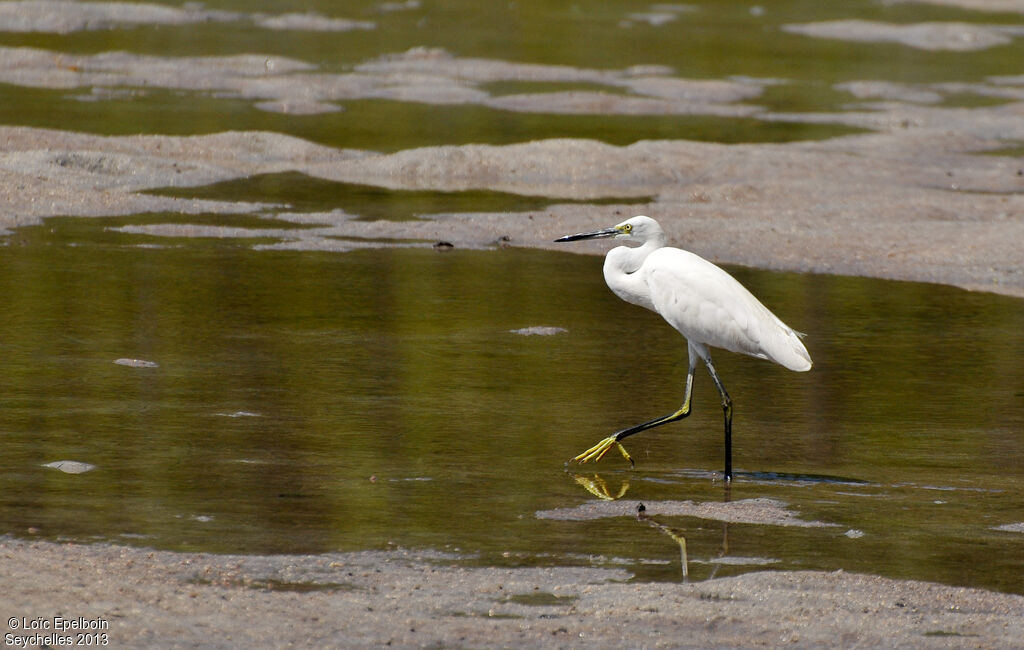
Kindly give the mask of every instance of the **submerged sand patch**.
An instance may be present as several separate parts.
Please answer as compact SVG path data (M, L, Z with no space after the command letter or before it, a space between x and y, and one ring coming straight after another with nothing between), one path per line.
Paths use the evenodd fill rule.
M176 26L217 22L223 23L244 21L267 29L276 29L341 32L356 29L374 29L374 22L328 17L313 13L270 15L205 9L200 3L187 3L180 7L160 4L133 2L76 2L65 0L23 0L0 2L0 32L32 32L61 34L154 25Z
M928 4L953 7L976 11L991 12L1024 13L1024 6L1017 0L884 0L885 4Z
M716 115L726 117L751 116L762 109L742 102L758 97L773 80L700 80L679 78L660 66L645 66L621 70L598 70L559 65L513 63L497 60L456 57L441 49L419 47L356 65L350 72L326 72L313 64L276 55L251 54L224 56L164 57L121 52L93 54L70 54L29 47L0 47L0 82L38 88L89 88L107 91L90 95L91 100L118 99L121 93L136 93L155 88L209 93L253 101L257 107L270 111L312 114L339 110L338 102L362 99L384 99L431 104L472 104L500 110L539 113L649 115ZM546 83L586 83L607 87L609 91L538 92L495 96L481 87L494 82L524 82ZM272 19L283 28L304 24L308 15L288 15Z
M769 498L753 498L727 502L659 501L647 501L643 503L646 516L683 516L731 523L761 525L805 527L830 527L836 524L800 519L798 514L788 509L784 502ZM571 508L561 508L536 512L535 516L540 519L551 519L567 521L584 521L603 518L629 516L634 518L637 514L637 502L626 500L600 500L587 502Z
M1016 29L999 26L987 26L958 22L934 22L903 25L853 19L801 24L789 24L782 27L783 31L820 38L860 42L882 42L895 43L918 49L933 51L953 51L964 52L980 50L1010 43L1014 35L1020 35Z

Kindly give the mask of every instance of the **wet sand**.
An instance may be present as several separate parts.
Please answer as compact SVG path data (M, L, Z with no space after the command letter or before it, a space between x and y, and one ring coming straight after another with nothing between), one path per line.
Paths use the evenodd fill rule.
M8 540L0 546L0 579L5 613L19 625L41 618L53 627L55 619L95 622L112 647L534 647L553 648L726 647L1003 648L1024 647L1024 597L924 583L834 572L760 572L696 583L629 584L626 570L578 567L518 568L473 567L450 555L402 550L309 556L240 556L161 552L99 544L86 546ZM27 635L38 631L9 629L4 634Z
M940 283L1024 297L1024 160L984 154L1005 141L953 130L961 121L980 133L986 127L1024 140L1024 102L978 111L899 104L894 121L921 121L920 128L895 126L891 132L785 144L727 145L686 141L648 141L620 147L587 140L549 140L502 146L480 145L427 147L388 154L334 149L271 132L233 132L203 136L101 136L19 127L0 127L0 228L33 224L48 216L106 216L158 212L223 214L264 213L297 225L274 231L158 223L125 229L156 236L280 237L274 248L344 251L365 239L418 240L425 246L442 239L460 247L492 247L499 241L509 245L553 248L557 236L612 225L639 212L660 219L672 242L714 261L781 270L845 274ZM145 194L146 189L193 186L287 170L329 180L404 189L447 191L486 189L552 198L549 209L525 213L461 213L422 215L418 221L364 221L342 211L294 214L285 208L241 202L192 200ZM641 200L630 205L559 204L559 199L616 198ZM602 253L607 246L571 246L573 252ZM872 114L842 114L850 122L881 119Z
M588 645L605 648L672 647L695 648L775 647L1024 648L1024 596L836 571L760 571L696 582L675 582L631 583L631 573L612 557L577 558L577 566L528 566L533 558L508 555L508 566L480 566L472 554L404 549L311 555L238 555L160 551L102 543L87 545L0 538L0 586L11 646L35 633L58 634L61 619L90 626L112 647L525 647L562 648ZM765 526L823 527L835 524L804 519L777 499L755 498L729 502L658 501L646 503L646 520L680 541L657 517L692 516L714 521ZM637 516L636 501L594 500L575 507L536 512L537 518L570 521ZM698 560L724 566L770 564L770 559L726 556ZM25 629L25 625L50 625L49 629Z
M275 133L233 132L202 136L106 136L9 126L0 127L0 227L8 231L53 216L104 216L148 213L269 214L297 225L276 230L277 248L347 250L366 238L452 242L456 247L547 246L559 235L608 226L641 211L662 221L674 242L718 262L785 270L850 274L948 284L1024 297L1024 159L989 153L1024 142L1024 78L995 78L976 83L907 86L867 80L842 87L855 99L845 112L779 115L756 106L757 97L773 80L686 81L657 66L609 71L458 58L442 50L416 49L365 63L344 74L328 74L305 62L257 55L174 59L118 53L69 55L30 48L2 48L0 82L29 87L93 90L82 101L112 101L141 87L205 91L250 101L264 111L303 114L336 111L345 99L380 98L439 104L477 104L502 110L580 114L698 114L853 126L868 132L816 142L728 145L683 141L647 141L621 147L585 140L549 140L502 146L476 145L430 147L389 153L334 149ZM41 618L53 627L54 616L106 621L110 647L456 646L603 647L1024 647L1024 597L838 572L761 572L691 584L629 584L626 570L596 567L480 568L443 553L399 551L309 556L236 556L162 552L128 547L5 540L0 547L0 603L18 625ZM427 214L417 221L360 221L341 211L293 214L285 208L232 201L187 200L143 193L153 188L194 186L286 170L320 178L400 189L451 191L480 188L552 198L551 207L529 213ZM264 16L135 5L47 3L0 3L2 28L64 33L132 22L155 24L245 20L266 29L373 30L373 23L304 15ZM892 42L928 51L995 47L1020 34L995 27L927 24L898 27L865 20L788 26L809 37ZM594 84L594 91L491 95L482 85L505 80ZM246 237L248 229L155 223L125 230L156 235ZM966 92L1003 101L998 105L952 108L943 99ZM937 4L1017 10L1002 0L929 0ZM559 199L644 199L638 206L559 204ZM579 245L573 252L601 253L605 247ZM672 20L639 13L630 20Z

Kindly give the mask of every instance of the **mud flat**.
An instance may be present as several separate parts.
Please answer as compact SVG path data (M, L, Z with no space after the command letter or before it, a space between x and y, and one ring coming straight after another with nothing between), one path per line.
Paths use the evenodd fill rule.
M297 226L259 234L280 240L268 248L347 250L366 240L447 241L458 247L520 246L549 247L556 236L613 224L640 212L661 220L672 242L718 262L784 270L847 274L943 283L1024 297L1024 156L1024 77L1004 76L966 82L907 84L865 79L835 85L851 102L834 112L779 113L757 105L765 89L786 80L742 78L685 80L663 65L641 65L617 70L460 57L442 49L417 47L354 64L345 70L324 70L312 62L267 55L168 57L118 52L72 54L27 47L1 47L0 81L13 87L65 89L73 99L102 103L157 89L208 94L247 102L265 111L311 114L341 111L346 100L373 99L436 105L471 105L501 111L621 116L686 115L850 127L861 134L781 144L722 144L681 140L648 140L621 147L587 139L545 139L505 145L469 144L412 148L389 153L329 147L278 133L244 131L192 136L108 136L14 126L0 127L0 230L35 223L49 216L111 216L166 212L271 216ZM294 172L329 181L443 193L464 190L492 190L551 200L546 210L423 214L416 220L364 219L339 209L297 213L286 206L249 201L184 199L146 193L159 188L197 187L254 175ZM863 20L783 26L811 38L839 38L950 50L1021 37L1017 28L945 23L898 27ZM21 16L22 3L0 3L0 28L59 32L108 26L120 4L48 2ZM276 17L207 13L199 9L132 5L138 20L178 24L193 21L264 21L320 29L372 29L314 15ZM248 229L152 223L131 230L154 235L249 237ZM563 203L610 198L630 199L628 206ZM500 95L493 86L525 83L530 91ZM962 107L950 100L967 96L983 99L980 106ZM601 244L572 250L597 253Z
M203 136L103 136L19 127L0 127L0 228L33 224L48 216L105 216L160 212L222 214L251 213L295 222L297 227L263 235L280 238L272 247L347 251L354 239L445 240L459 247L489 247L499 240L517 246L548 247L560 235L611 225L640 212L661 220L672 241L717 262L784 270L847 274L942 283L1024 297L1024 159L983 154L1013 139L1024 140L1024 103L1005 104L983 110L898 103L885 109L844 114L842 119L867 125L892 121L888 132L844 137L818 142L728 145L683 141L646 141L622 147L586 140L549 140L502 146L476 145L430 147L388 154L335 149L271 132L233 132ZM175 198L144 193L155 188L198 186L258 174L296 171L316 178L392 188L448 192L480 188L551 199L548 209L528 212L428 214L416 220L363 220L342 211L291 213L285 205ZM166 236L252 236L246 230L154 223L133 231ZM558 201L608 198L643 199L630 205L591 205ZM600 245L574 247L574 251L602 252Z
M0 545L0 580L6 612L19 626L4 633L23 637L40 631L19 628L40 619L52 625L56 618L83 622L108 637L110 647L445 647L576 647L587 644L603 647L901 647L905 648L1024 647L1024 597L991 592L837 572L760 572L690 584L630 584L623 569L580 567L518 568L474 567L458 556L427 552L395 551L302 556L240 556L161 552L102 544L82 545L7 540Z
M577 558L576 566L522 566L510 552L507 566L481 566L471 554L405 549L312 555L241 555L169 552L101 543L86 545L0 538L0 591L7 615L6 643L13 646L37 633L52 634L72 620L110 647L527 647L560 648L587 644L602 647L898 647L903 648L1024 647L1024 597L974 589L837 572L795 571L754 572L696 582L630 583L631 573L612 557ZM804 519L777 499L755 498L730 503L677 501L648 502L648 512L767 526L822 527L834 524ZM570 521L636 516L636 502L599 500L577 506L534 513L537 518ZM753 566L773 563L770 558L723 557L711 562Z

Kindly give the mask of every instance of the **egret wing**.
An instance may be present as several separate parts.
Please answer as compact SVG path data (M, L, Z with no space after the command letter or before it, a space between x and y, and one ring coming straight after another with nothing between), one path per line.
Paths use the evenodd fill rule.
M656 311L689 340L773 361L793 370L808 370L811 366L810 358L797 333L781 321L744 287L724 270L692 253L674 248L662 248L650 254L641 269Z

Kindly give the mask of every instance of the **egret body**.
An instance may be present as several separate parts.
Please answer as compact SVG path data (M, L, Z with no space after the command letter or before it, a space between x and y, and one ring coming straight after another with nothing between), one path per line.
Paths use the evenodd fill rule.
M785 324L727 272L691 252L666 246L666 238L657 221L645 216L636 216L611 228L563 237L554 241L563 242L597 238L616 238L638 243L636 247L618 246L607 253L603 270L608 287L621 299L658 313L688 341L689 364L683 405L675 412L617 432L573 459L581 463L600 460L613 446L628 460L633 462L620 440L642 431L687 417L690 413L693 377L698 360L703 361L721 396L725 422L725 480L732 479L731 443L732 403L712 363L709 347L716 347L772 361L794 371L809 371L813 363L801 340L802 335Z

